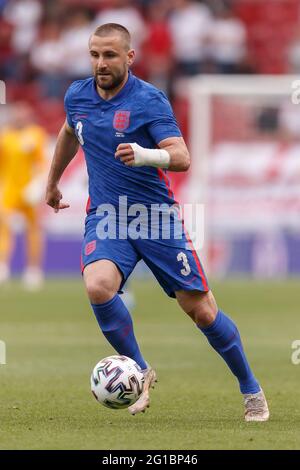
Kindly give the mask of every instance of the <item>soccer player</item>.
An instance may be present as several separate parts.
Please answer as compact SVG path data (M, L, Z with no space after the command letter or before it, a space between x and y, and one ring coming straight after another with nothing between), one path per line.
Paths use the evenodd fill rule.
M47 138L44 129L33 122L33 111L26 102L18 102L14 107L10 124L0 132L0 284L10 279L10 260L13 248L14 235L11 226L12 217L17 213L22 214L25 220L26 228L26 243L27 265L23 277L24 286L32 291L42 286L43 276L41 265L43 246L41 229L38 212L38 204L43 198L43 175L45 176L46 166L45 147Z
M58 185L63 172L75 155L80 144L84 150L89 177L89 197L82 254L83 278L92 307L102 332L116 351L135 360L144 372L145 380L143 393L137 402L128 408L131 414L142 412L149 406L149 390L156 380L156 374L143 357L134 334L131 316L118 294L140 258L145 261L164 290L171 297L176 298L183 311L188 314L213 348L219 353L238 380L244 399L246 421L266 421L270 416L265 396L248 363L237 327L232 320L218 308L197 255L181 220L181 239L173 233L167 237L164 223L156 224L151 220L151 230L155 224L156 236L149 237L149 228L141 228L140 237L135 236L133 216L137 208L145 215L143 208L153 210L155 222L155 208L162 203L170 207L175 205L174 195L168 185L166 171L187 171L190 165L189 153L181 134L168 101L163 93L151 85L135 77L129 70L134 60L135 53L130 44L130 35L126 28L118 24L110 23L98 27L89 40L89 48L94 77L74 82L67 91L65 101L67 119L59 134L47 185L46 202L57 212L68 207L68 203L63 201ZM103 227L114 219L117 226L107 230L108 236L103 236ZM178 218L175 213L169 219L178 236ZM128 219L124 218L124 209L128 208Z

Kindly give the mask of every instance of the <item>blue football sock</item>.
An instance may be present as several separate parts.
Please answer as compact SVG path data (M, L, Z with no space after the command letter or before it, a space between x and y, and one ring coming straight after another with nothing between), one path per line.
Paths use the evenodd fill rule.
M134 333L132 320L129 312L120 297L116 294L111 300L102 304L91 304L98 323L104 335L112 346L120 355L124 355L132 359L143 369L147 369L147 364L143 358L139 349Z
M239 382L241 393L246 394L256 393L260 391L260 387L251 370L244 352L239 332L236 326L230 318L226 316L223 312L219 310L213 323L209 326L205 328L200 328L213 348L218 352L225 361L233 373L237 378Z

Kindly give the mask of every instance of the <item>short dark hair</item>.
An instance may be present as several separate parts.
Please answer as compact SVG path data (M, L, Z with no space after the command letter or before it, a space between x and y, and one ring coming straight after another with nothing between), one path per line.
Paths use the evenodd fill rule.
M113 32L117 32L123 37L126 42L126 45L130 50L131 38L130 34L126 27L120 24L116 23L107 23L97 27L93 34L94 35L102 37L112 34Z

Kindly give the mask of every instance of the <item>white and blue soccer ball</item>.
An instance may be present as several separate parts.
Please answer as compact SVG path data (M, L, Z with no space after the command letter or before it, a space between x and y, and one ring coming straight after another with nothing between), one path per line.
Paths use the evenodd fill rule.
M105 358L98 362L94 368L91 375L91 391L98 402L111 409L121 409L126 408L135 403L140 396L143 390L144 376L138 364L133 360L125 356L114 355Z

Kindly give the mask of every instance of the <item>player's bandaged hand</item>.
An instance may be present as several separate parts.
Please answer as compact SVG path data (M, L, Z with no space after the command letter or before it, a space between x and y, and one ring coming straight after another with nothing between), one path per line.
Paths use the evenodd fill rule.
M135 143L130 143L126 144L124 143L118 145L115 157L120 159L126 166L138 167L143 166L151 166L159 168L168 168L170 161L170 155L166 150L162 149L150 149L144 148L139 145Z

